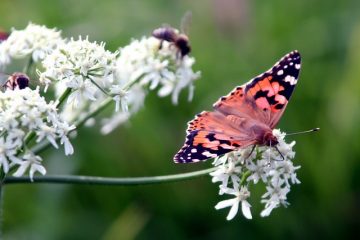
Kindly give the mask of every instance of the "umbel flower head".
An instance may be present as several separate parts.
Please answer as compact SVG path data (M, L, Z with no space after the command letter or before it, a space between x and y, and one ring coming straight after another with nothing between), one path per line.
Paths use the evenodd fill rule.
M8 89L4 92L0 92L0 165L1 169L4 173L8 172L10 168L19 168L13 175L18 176L23 174L29 166L31 175L37 170L44 175L45 171L41 164L41 159L30 151L27 147L27 143L25 139L33 132L36 142L40 142L44 140L49 141L55 148L59 148L56 140L60 138L60 143L64 146L66 155L73 154L73 148L67 136L69 132L73 130L75 126L70 126L67 122L63 121L57 112L56 106L56 102L47 103L44 98L39 95L39 88L32 90L29 88L22 89L16 88L13 90Z
M68 41L61 44L50 54L46 56L42 63L44 71L38 71L40 78L40 82L46 85L46 89L51 84L59 83L73 90L73 92L70 96L69 100L76 108L82 99L86 99L94 101L101 90L103 88L109 87L110 83L113 82L113 73L115 66L115 61L117 53L112 53L109 51L105 50L105 43L90 42L87 37L84 39L80 36L78 40L72 38Z
M133 40L131 44L125 47L120 49L120 54L117 63L118 84L122 85L128 82L138 81L142 86L148 86L151 91L159 87L158 94L161 97L172 95L172 103L177 104L180 91L185 87L189 87L189 101L192 97L193 85L193 81L200 77L200 72L194 72L192 67L195 62L194 58L187 55L180 59L178 54L178 50L171 42L163 41L153 37L148 38L144 37L139 40Z
M12 29L11 33L6 40L2 41L0 45L0 68L2 68L10 63L12 59L19 59L31 56L34 62L38 62L44 59L46 55L52 52L63 40L61 37L61 32L55 29L50 29L44 26L37 25L30 22L25 29L21 30Z
M173 103L177 105L180 92L185 88L189 88L189 102L192 98L194 89L193 82L200 77L200 72L196 72L192 69L195 59L187 55L183 57L179 58L178 50L172 43L160 40L153 37L144 37L139 40L134 40L128 45L119 49L119 55L116 62L116 77L113 83L110 91L120 97L114 98L121 107L122 111L117 112L110 118L105 120L102 130L102 133L106 134L110 132L120 124L128 119L131 115L139 110L142 105L148 89L152 91L157 90L158 96L163 97L170 95Z
M250 194L249 188L251 184L256 184L262 181L266 186L266 192L262 195L261 203L265 203L265 208L260 214L262 217L269 216L272 210L282 205L287 207L287 195L290 191L291 185L301 183L297 178L296 172L301 166L294 166L292 160L296 154L292 149L295 144L295 140L289 144L284 141L285 134L274 128L273 133L278 140L277 149L273 147L263 146L250 147L229 153L215 159L213 165L217 166L217 170L210 174L213 182L220 182L219 191L219 195L232 195L236 198L221 201L214 208L221 209L227 207L231 208L226 220L230 220L235 217L239 207L237 206L241 203L242 214L250 220L252 217L250 209L251 205L248 201Z

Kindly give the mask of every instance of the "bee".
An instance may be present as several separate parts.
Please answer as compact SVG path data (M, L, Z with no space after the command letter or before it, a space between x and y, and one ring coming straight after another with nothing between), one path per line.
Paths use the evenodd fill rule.
M2 86L4 89L8 89L13 90L16 88L23 89L29 86L30 78L25 74L20 72L16 72L10 75L5 74L1 74L2 77L7 76L7 78L5 82Z
M160 46L160 50L162 46L162 41L166 41L172 43L177 48L179 53L181 57L182 58L187 55L191 52L191 48L187 34L185 34L186 30L186 29L189 25L191 18L191 12L187 12L182 19L181 24L181 33L179 33L176 29L171 27L172 26L166 26L155 29L152 33L152 36L161 40Z

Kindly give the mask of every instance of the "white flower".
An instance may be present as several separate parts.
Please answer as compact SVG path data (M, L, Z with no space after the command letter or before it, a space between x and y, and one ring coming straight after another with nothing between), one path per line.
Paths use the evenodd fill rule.
M292 161L287 160L283 160L285 161L278 161L274 163L274 169L269 172L269 175L272 176L277 176L283 179L284 180L286 185L289 186L290 186L290 182L292 184L300 184L300 180L297 177L296 170L300 169L300 166L294 166Z
M200 77L200 73L193 71L192 67L195 61L193 57L185 56L179 60L177 49L173 47L171 43L164 41L160 49L160 39L152 37L147 38L145 37L139 40L133 40L129 45L119 49L119 55L116 62L116 75L110 89L110 93L115 95L113 98L116 104L115 108L116 112L112 117L103 121L102 133L108 134L119 125L127 120L131 115L135 113L142 107L146 93L146 89L153 90L158 89L158 96L164 97L172 94L172 103L177 104L179 93L184 88L189 87L189 100L191 100L193 93L193 82ZM130 112L125 115L124 112Z
M254 184L257 184L260 179L264 182L267 182L268 172L270 168L271 162L270 164L268 160L258 160L254 163L253 161L246 161L246 167L251 173L251 174L247 179L247 181L253 181Z
M20 165L16 172L14 172L13 176L18 177L22 176L29 168L30 166L29 175L29 176L32 182L33 181L33 177L35 172L39 172L43 175L47 174L46 173L46 170L41 164L42 159L38 156L35 155L31 153L26 153L23 157L23 161L22 161L18 164Z
M105 43L90 42L87 38L83 40L80 35L79 40L70 39L70 40L59 45L57 49L50 54L46 56L42 63L45 70L43 71L38 71L40 81L47 87L54 82L65 82L66 86L72 89L74 94L81 95L70 98L73 101L79 101L81 97L94 101L96 98L96 92L100 92L103 88L108 88L113 80L113 74L115 66L115 61L117 52L113 53L109 51L105 50Z
M11 137L6 137L6 138L2 136L1 138L0 136L0 166L3 170L5 174L6 173L9 171L9 160L11 161L15 161L17 162L21 160L16 157L17 147L19 146L18 142L14 141Z
M236 196L235 197L235 198L222 201L218 203L215 207L217 210L228 207L232 207L231 208L228 215L226 219L230 220L234 218L238 211L238 206L241 201L241 206L242 212L245 218L250 219L252 219L252 217L250 209L251 205L249 203L246 199L250 197L250 193L247 188L248 187L241 187L239 191L238 187L237 189L227 189L224 191L228 194Z
M266 187L267 191L262 197L264 199L260 202L265 203L265 209L261 212L261 216L264 217L269 216L271 212L274 208L276 208L281 205L287 206L288 204L287 200L286 202L288 192L290 192L290 187L289 187L285 184L283 179L277 178L278 179L273 179L270 184Z
M57 139L60 139L60 143L64 145L66 154L73 154L73 149L70 142L67 137L68 133L75 128L64 121L57 112L56 106L54 102L47 103L44 98L39 95L39 88L32 90L29 88L21 89L7 90L4 92L0 92L0 129L1 133L0 142L0 163L2 168L5 173L9 171L9 166L17 166L20 168L15 175L21 175L28 166L22 161L20 156L17 156L18 150L22 149L26 145L25 136L33 132L36 142L39 142L45 139L51 143L56 149L58 146ZM32 162L35 165L30 168L30 174L36 168L36 164ZM22 158L30 159L30 155L26 155ZM44 172L40 168L39 172ZM35 155L33 159L37 159ZM28 154L32 154L30 151Z
M118 85L113 85L110 89L110 93L116 95L113 98L116 104L115 108L115 112L118 112L120 108L120 104L121 104L121 108L123 112L128 112L128 92L124 91L124 89Z
M192 67L195 62L194 58L185 55L180 61L177 55L177 49L172 46L169 42L163 41L161 49L160 48L160 40L153 37L147 38L144 37L140 40L133 40L131 44L125 47L120 49L120 53L117 62L117 74L120 84L128 82L139 81L141 85L148 86L151 91L158 87L159 87L158 96L163 97L172 94L172 101L175 105L178 100L178 96L181 90L186 87L190 87L190 97L192 96L193 86L192 87L193 82L200 77L200 72L193 72Z
M61 32L54 29L50 29L44 26L37 25L30 22L27 27L23 30L17 30L13 29L9 37L4 41L0 45L0 66L4 66L10 63L11 59L16 59L23 58L27 56L31 55L34 62L38 62L45 58L47 54L50 54L63 40L61 37Z
M269 216L272 210L282 205L287 207L288 203L286 200L292 184L300 184L296 172L301 166L295 166L291 160L295 157L295 152L293 151L294 141L288 144L284 141L285 133L281 133L278 129L272 132L278 141L278 145L272 147L264 146L249 147L244 149L240 149L229 153L215 159L213 163L217 168L214 172L210 173L213 182L220 182L220 187L219 195L228 194L237 196L238 198L221 201L216 207L217 209L232 206L227 219L231 219L236 215L239 202L242 202L243 215L248 218L251 217L250 208L250 204L246 201L242 201L241 196L251 196L247 186L252 183L256 184L261 180L266 186L266 192L262 197L261 203L265 203L265 208L260 214L262 217ZM249 195L244 194L245 188ZM232 183L229 189L230 178Z
M231 178L232 186L237 187L238 187L240 182L240 178L239 177L241 172L241 168L240 166L236 166L234 161L229 161L228 164L224 164L218 167L218 169L213 172L209 173L212 177L212 182L221 182L221 183L219 187L220 188L219 193L221 196L224 192L224 189L228 188L229 180Z

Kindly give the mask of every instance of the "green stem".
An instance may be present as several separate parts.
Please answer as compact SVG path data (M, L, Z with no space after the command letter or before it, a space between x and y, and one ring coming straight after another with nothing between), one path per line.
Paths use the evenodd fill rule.
M71 88L67 88L58 99L57 102L56 108L59 108L71 93L72 89Z
M249 170L245 172L242 176L240 182L240 186L244 185L244 184L247 179L251 174L251 171Z
M36 135L37 134L33 131L29 133L28 133L25 138L24 140L24 144L23 149L24 151L25 148Z
M98 84L90 77L89 76L90 81L102 92L107 96L111 96L111 94L110 94L106 91Z
M2 240L3 234L3 228L2 230L3 224L3 207L4 195L3 197L4 191L4 183L3 183L5 176L5 174L2 170L0 173L0 237Z
M84 125L87 120L95 116L105 109L107 107L113 102L113 100L110 96L109 98L105 99L99 106L84 117L75 122L74 124L76 127L76 129Z
M34 62L32 56L30 56L30 58L28 62L25 66L23 70L24 73L28 75L30 75L30 70Z
M169 175L162 176L142 177L118 178L87 176L58 175L38 176L33 178L32 182L29 177L5 177L3 184L16 184L20 183L29 184L40 183L63 184L78 184L101 185L129 186L138 185L144 185L166 183L192 179L198 177L204 176L217 169L218 168L209 168L211 169L202 170L188 173Z

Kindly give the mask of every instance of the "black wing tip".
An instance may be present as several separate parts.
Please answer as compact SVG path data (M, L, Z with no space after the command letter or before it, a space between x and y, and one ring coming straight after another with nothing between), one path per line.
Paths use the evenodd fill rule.
M290 57L294 60L298 60L298 58L301 62L301 55L299 51L298 50L294 50L292 51L285 56L286 57Z

